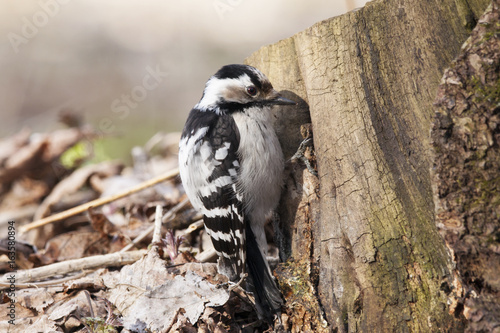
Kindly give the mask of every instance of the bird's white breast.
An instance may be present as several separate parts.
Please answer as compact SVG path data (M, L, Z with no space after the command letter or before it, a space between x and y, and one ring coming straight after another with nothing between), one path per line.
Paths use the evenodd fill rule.
M241 166L240 173L240 180L238 186L242 191L246 214L250 217L252 224L264 224L268 215L275 209L279 201L282 183L282 175L284 167L284 160L282 151L276 134L272 126L270 108L250 108L242 112L237 112L233 114L234 119L240 133L240 143L238 151Z

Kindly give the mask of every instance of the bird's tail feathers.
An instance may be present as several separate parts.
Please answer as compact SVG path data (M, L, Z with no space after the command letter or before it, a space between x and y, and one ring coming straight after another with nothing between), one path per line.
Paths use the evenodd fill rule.
M274 314L279 316L283 302L283 299L280 291L270 270L266 259L259 248L254 233L247 222L246 232L247 250L247 262L250 278L254 288L259 315L260 316L272 322Z

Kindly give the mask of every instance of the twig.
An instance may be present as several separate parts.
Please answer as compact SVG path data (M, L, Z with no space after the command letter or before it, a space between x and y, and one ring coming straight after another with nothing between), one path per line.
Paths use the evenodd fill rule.
M217 258L217 254L214 248L212 247L198 254L195 258L200 262L210 262Z
M169 221L174 218L176 214L188 204L190 203L189 199L187 198L186 198L183 200L168 211L162 218L162 223L165 223Z
M230 285L231 286L227 289L230 291L231 291L239 287L241 287L241 285L247 277L249 275L246 273L244 273L241 277L239 281L237 283Z
M90 296L90 292L89 294L88 290L83 290L85 294L87 301L89 305L90 313L90 317L95 318L95 316L91 300Z
M141 241L146 237L154 230L155 226L156 225L151 225L134 239L133 241L119 251L122 252L126 252ZM189 201L188 199L185 199L171 209L163 216L161 220L162 222L166 222L174 218L176 213L184 207Z
M118 252L123 253L127 251L137 244L150 234L154 229L154 225L155 224L151 225L134 239L131 243L128 244Z
M204 227L204 222L202 219L198 219L198 220L190 224L185 233L188 234L200 229Z
M85 270L80 273L62 278L60 279L55 279L47 281L35 283L17 283L16 281L15 287L18 288L40 288L60 286L63 283L69 281L78 279L85 276L94 271L95 270ZM2 283L0 283L0 289L6 288L10 288L10 284Z
M249 304L257 311L256 306L256 302L255 297L253 294L248 292L239 285L235 285L233 289L229 290L232 292L236 295L242 300Z
M138 192L164 181L171 179L177 176L179 172L177 168L164 174L144 182L134 187L117 194L107 197L97 199L81 205L59 213L33 222L21 227L19 231L25 232L35 228L67 218L86 211L91 207L97 207L130 195L136 192Z
M17 283L25 283L45 279L53 276L66 274L81 270L95 269L95 268L111 266L119 266L133 263L141 258L147 252L144 250L138 250L124 253L118 252L104 255L100 255L76 259L59 262L36 268L7 273L3 275L0 281L3 283L9 282L8 278L14 275Z
M156 205L155 217L154 230L152 239L152 243L153 245L159 243L161 239L161 234L162 218L162 214L163 210L161 205Z

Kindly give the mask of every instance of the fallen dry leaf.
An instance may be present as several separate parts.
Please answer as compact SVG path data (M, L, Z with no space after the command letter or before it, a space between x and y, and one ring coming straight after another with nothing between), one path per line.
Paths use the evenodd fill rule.
M77 291L74 295L69 295L64 299L51 305L45 312L49 315L49 319L56 322L67 329L73 329L81 325L81 319L87 317L104 317L107 315L104 302L100 301L96 301L89 296L87 290ZM72 320L68 320L71 318L77 319L76 321Z
M123 238L115 238L103 237L101 233L96 231L89 231L79 230L62 234L54 237L48 241L44 251L40 251L37 256L42 264L49 264L55 262L59 262L67 260L81 258L93 255L111 253L118 251L125 245Z
M120 234L119 228L109 221L104 214L94 212L92 208L88 208L88 214L92 228L101 234L101 237L113 236L114 237Z
M52 165L61 154L84 138L91 138L94 136L93 131L89 128L73 128L59 130L49 133L37 133L30 135L29 140L18 140L24 144L6 158L0 171L0 183L4 184L8 184L17 178L22 175L30 176L43 174L49 172L54 173L54 165ZM23 139L22 133L18 135Z
M156 251L151 250L146 257L134 264L122 268L121 272L114 277L116 285L109 285L110 289L107 297L122 314L122 321L125 328L135 331L142 331L146 329L166 333L176 318L180 310L191 324L195 324L207 306L219 306L225 304L229 298L229 292L226 290L208 282L198 275L192 272L187 272L185 276L169 274L165 266L165 261L161 260Z
M51 194L45 198L35 213L34 220L37 220L49 215L51 206L61 201L63 197L67 196L76 192L86 183L91 176L97 173L98 174L105 177L109 177L120 172L123 167L121 163L114 161L108 161L97 164L93 164L85 166L75 171L69 176L61 181L53 188Z
M12 209L25 206L32 204L38 204L43 196L44 196L50 191L49 187L44 181L34 180L30 178L26 177L21 177L12 183L11 188L9 192L5 194L0 205L0 209Z
M0 166L3 166L6 160L11 156L17 152L20 148L24 146L29 142L29 138L31 134L31 130L24 128L19 132L9 137L0 140Z
M16 294L17 299L16 300L18 303L26 308L35 310L39 313L41 312L49 306L54 303L54 299L51 295L57 291L62 291L62 288L52 288L48 290L44 288L37 288L35 289L26 289L17 291Z
M7 320L0 321L0 331L3 332L13 333L40 332L63 332L61 328L57 326L55 322L49 319L48 315L33 316L32 314L24 316L21 312L16 311L16 319L14 325L9 324Z

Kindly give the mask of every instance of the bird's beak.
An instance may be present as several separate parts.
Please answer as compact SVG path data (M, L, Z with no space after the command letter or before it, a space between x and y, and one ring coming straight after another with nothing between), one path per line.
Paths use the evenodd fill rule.
M298 104L296 102L289 99L283 97L277 92L273 90L273 92L272 97L267 100L268 103L274 105L294 105Z
M289 99L285 98L281 96L278 97L270 101L272 103L270 104L279 105L294 105L298 104L296 102Z

